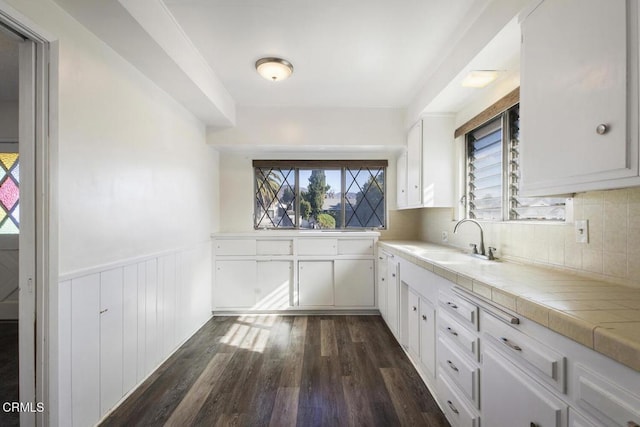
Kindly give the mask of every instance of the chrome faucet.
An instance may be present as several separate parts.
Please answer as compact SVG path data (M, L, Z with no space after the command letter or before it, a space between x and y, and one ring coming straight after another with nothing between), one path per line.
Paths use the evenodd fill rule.
M479 254L486 257L485 252L483 232L483 229L480 223L476 220L466 218L468 219L463 219L458 221L454 227L453 233L457 233L458 226L465 222L471 222L477 225L480 230L480 244L479 253L475 244L470 244L473 248L475 254Z

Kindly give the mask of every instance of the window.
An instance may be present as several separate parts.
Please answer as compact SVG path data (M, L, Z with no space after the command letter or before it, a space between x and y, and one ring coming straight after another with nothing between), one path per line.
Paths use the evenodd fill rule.
M0 234L19 234L19 210L20 206L19 199L19 156L17 152L12 151L13 145L17 151L17 144L2 143L0 146Z
M277 161L255 160L254 165L255 187L254 228L261 229L299 228L304 229L349 229L386 228L385 177L387 161Z
M491 220L552 220L565 221L565 198L553 197L521 197L519 193L520 171L519 164L520 160L519 105L515 105L491 120L466 134L467 186L466 202L468 218Z

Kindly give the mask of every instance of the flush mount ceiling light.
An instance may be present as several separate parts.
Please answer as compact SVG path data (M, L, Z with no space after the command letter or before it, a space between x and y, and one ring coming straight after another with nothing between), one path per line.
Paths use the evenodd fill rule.
M266 79L272 81L279 81L287 78L293 73L293 65L289 62L283 59L274 57L260 58L255 64L256 69L259 74Z
M462 84L463 87L476 88L481 88L485 87L495 80L498 76L499 72L496 70L473 70L463 79Z

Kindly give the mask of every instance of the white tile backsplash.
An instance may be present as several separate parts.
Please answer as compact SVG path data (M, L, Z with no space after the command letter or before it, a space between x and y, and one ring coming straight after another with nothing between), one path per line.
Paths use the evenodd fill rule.
M497 255L514 261L547 265L551 267L575 271L619 283L640 287L640 187L625 189L579 193L573 198L574 219L589 219L589 244L575 243L574 223L552 224L513 222L483 222L485 245L498 247ZM412 238L443 244L441 240L442 231L448 231L448 244L465 250L469 250L469 243L479 243L479 230L475 225L466 223L460 226L457 234L453 233L452 209L446 208L420 210L419 223L414 227L403 224L405 230L415 229Z

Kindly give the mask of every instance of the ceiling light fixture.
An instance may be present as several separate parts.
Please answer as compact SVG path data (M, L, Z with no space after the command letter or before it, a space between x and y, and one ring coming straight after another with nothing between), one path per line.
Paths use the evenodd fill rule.
M476 88L484 88L492 82L498 77L499 72L496 70L473 70L475 71L470 71L468 75L463 79L462 84L463 87Z
M255 67L258 73L267 80L274 81L279 81L287 78L293 73L293 65L284 59L273 57L260 58L255 64Z

